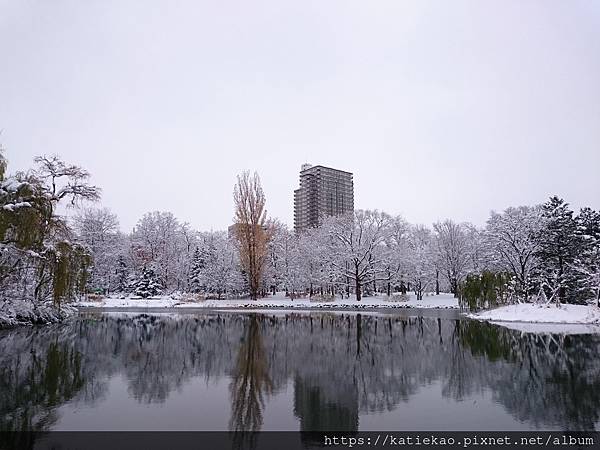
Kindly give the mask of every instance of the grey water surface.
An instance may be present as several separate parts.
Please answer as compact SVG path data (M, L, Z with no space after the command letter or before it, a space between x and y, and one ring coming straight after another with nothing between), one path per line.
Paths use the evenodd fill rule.
M0 331L0 430L304 430L308 431L423 430L592 430L598 428L600 411L600 335L593 334L568 336L524 333L461 318L455 312L395 313L307 312L247 313L224 311L184 313L119 313L85 312L69 323L40 327L25 327Z

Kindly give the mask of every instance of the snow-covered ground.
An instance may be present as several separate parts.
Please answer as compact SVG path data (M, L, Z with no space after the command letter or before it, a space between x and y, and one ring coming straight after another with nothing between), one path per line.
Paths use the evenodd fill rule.
M0 328L24 325L43 324L57 323L76 315L77 310L70 306L64 305L60 308L55 307L52 302L38 303L22 300L16 301L0 300Z
M83 301L73 305L81 307L124 308L213 308L237 308L244 309L268 308L272 309L277 308L309 309L316 308L354 308L358 309L385 308L436 308L441 309L458 308L457 299L451 294L445 294L425 296L422 301L417 301L413 294L407 294L406 299L401 301L398 297L377 296L373 297L363 297L359 303L355 298L345 299L336 298L332 301L311 301L307 298L291 300L285 297L283 293L278 293L274 296L270 296L254 301L247 299L210 300L200 301L185 301L167 296L155 297L147 299L133 298L117 298L111 297L96 301Z
M521 331L542 333L547 332L569 334L600 332L600 308L594 305L581 305L563 304L559 307L553 305L539 305L526 303L506 306L475 314L467 314L466 316L473 319L489 321L502 326Z

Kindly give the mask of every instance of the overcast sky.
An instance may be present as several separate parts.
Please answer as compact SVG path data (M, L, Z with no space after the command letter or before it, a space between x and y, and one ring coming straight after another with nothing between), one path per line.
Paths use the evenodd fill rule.
M166 210L201 230L224 229L233 218L232 192L236 174L246 169L260 172L270 214L291 225L300 165L305 162L330 166L355 173L355 207L403 214L409 221L428 224L446 217L483 225L491 210L543 202L551 193L561 195L576 208L587 205L600 210L600 2L596 1L343 1L106 1L0 0L0 140L9 160L9 172L30 167L35 154L57 154L88 169L103 192L102 204L117 213L125 232L147 211Z

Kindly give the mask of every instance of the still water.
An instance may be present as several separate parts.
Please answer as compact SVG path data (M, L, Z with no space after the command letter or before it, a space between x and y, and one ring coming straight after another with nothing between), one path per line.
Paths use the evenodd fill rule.
M0 430L339 430L516 430L547 429L590 430L599 428L600 402L600 336L594 334L567 336L547 334L527 334L460 318L454 314L429 315L278 312L274 314L222 313L176 314L86 313L68 324L0 331Z

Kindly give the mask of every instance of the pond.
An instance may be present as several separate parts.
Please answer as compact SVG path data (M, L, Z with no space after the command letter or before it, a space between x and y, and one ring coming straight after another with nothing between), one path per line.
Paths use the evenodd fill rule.
M592 334L568 336L524 333L465 319L452 312L409 313L287 312L269 313L216 312L187 313L81 313L77 319L65 324L0 331L0 430L290 430L294 431L437 430L592 430L598 428L600 413L600 336Z

